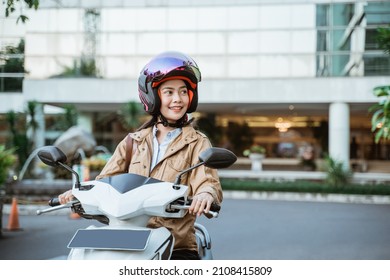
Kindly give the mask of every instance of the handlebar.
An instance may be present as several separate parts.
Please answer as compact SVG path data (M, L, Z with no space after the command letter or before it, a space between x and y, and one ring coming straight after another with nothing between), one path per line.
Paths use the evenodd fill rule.
M38 216L39 215L50 212L56 211L61 209L70 208L71 208L73 204L77 202L77 200L74 200L69 202L65 204L60 204L59 200L57 197L49 200L48 205L52 207L41 210L37 210L36 212Z
M55 211L66 208L71 208L73 204L78 202L78 200L77 199L69 202L65 204L60 204L58 197L56 197L49 200L48 205L52 207L41 210L37 210L37 215L40 215L46 213ZM206 217L213 218L217 218L219 214L221 207L220 205L214 202L210 205L210 209L208 213L204 213ZM172 209L183 210L187 210L189 209L192 202L192 198L188 198L188 199L185 204L183 200L179 201L175 201L180 203L178 204L171 204L170 207Z
M221 209L220 205L216 203L212 203L209 211L207 212L209 213L204 212L204 215L209 218L217 218L219 214L220 209ZM188 199L184 205L184 201L175 201L180 203L178 204L171 204L169 207L172 209L183 210L187 210L189 209L193 199L189 198Z
M210 207L210 210L215 212L219 212L221 208L222 207L218 204L214 202L213 202ZM192 198L188 198L187 203L187 205L191 205L192 201Z
M62 204L60 202L58 198L59 197L55 197L55 198L50 199L48 203L48 205L52 207L57 206Z
M190 207L190 205L182 205L172 204L174 205L170 205L171 210L172 209L183 210L188 210ZM203 213L207 216L210 215L211 217L216 218L218 217L219 213L211 210L210 209L207 213L205 212Z

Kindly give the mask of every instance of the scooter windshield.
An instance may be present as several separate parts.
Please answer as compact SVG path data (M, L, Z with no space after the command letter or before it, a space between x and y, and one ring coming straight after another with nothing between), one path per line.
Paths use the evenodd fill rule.
M122 174L108 177L100 179L99 181L109 184L120 193L125 193L143 185L148 184L163 182L163 181L155 179L150 177L146 177L141 175L129 173L125 173L127 174Z

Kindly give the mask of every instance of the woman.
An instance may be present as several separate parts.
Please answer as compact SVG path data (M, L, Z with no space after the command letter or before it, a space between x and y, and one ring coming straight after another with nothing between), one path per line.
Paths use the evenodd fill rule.
M146 112L152 116L150 120L143 125L135 132L129 134L132 138L134 147L128 172L155 178L163 181L174 182L178 172L196 164L200 153L211 146L209 139L191 126L192 119L188 120L188 114L196 110L198 102L198 84L201 80L201 74L195 61L187 55L177 52L165 52L149 60L151 61L140 72L138 83L139 96ZM190 186L190 196L194 197L187 215L182 219L152 217L147 225L152 228L165 227L171 231L175 238L175 244L171 259L199 259L197 248L194 224L197 216L208 212L213 202L220 204L222 200L222 190L216 170L201 166L183 176L181 183ZM126 137L118 145L113 155L96 179L119 174L127 172L126 155ZM65 203L74 198L69 191L59 196L60 202Z

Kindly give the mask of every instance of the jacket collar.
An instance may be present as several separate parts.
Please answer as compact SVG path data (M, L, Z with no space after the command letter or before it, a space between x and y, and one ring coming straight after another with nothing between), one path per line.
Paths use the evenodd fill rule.
M186 126L182 128L182 132L181 135L174 140L175 146L176 144L177 149L181 149L184 146L196 140L197 138L196 134L196 130L191 126ZM130 133L130 136L135 140L141 142L147 137L152 135L153 131L153 127L149 127L144 129L140 131L137 131L133 133Z

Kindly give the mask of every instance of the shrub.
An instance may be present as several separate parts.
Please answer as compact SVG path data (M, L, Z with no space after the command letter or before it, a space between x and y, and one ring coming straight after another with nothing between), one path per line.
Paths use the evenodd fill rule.
M339 187L345 185L349 183L352 176L352 172L348 169L345 168L343 163L342 161L338 161L328 156L325 158L327 167L326 173L327 171L326 181L329 185L335 187Z
M0 145L0 188L7 181L9 173L9 169L16 163L16 157L14 154L14 149L6 149L4 145Z

